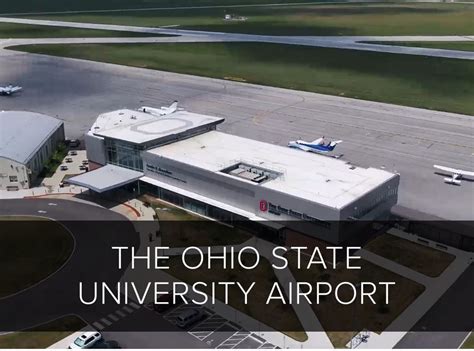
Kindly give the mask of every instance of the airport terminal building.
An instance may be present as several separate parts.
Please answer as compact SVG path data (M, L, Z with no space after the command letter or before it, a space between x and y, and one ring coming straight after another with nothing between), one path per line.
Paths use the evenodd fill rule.
M56 149L59 143L65 140L64 127L63 122L55 118L37 113L22 111L2 111L0 114L0 190L16 191L22 189L28 189L38 176L45 164L50 158Z
M149 193L159 198L208 217L227 222L243 220L257 221L278 231L285 227L333 243L344 242L348 234L338 228L338 221L370 220L386 216L397 201L399 175L378 169L357 167L342 160L235 136L217 131L215 127L225 119L180 111L167 116L160 117L132 110L120 110L100 115L86 136L85 141L91 171L70 179L71 183L84 186L96 192L102 193L131 183L140 193Z

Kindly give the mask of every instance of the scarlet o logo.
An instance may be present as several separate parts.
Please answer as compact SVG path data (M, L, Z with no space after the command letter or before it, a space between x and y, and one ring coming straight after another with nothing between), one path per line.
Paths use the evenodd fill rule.
M260 206L260 211L265 212L267 211L267 202L265 200L261 200L260 203L259 208Z

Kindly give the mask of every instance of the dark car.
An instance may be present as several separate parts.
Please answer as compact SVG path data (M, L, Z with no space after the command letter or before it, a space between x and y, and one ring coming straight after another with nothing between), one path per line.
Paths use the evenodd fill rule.
M175 304L173 301L173 296L172 292L168 292L168 293L161 295L157 300L157 302L161 302L159 304L157 303L153 304L153 310L157 312L162 313L168 310L181 304L183 301L180 299L177 300Z
M68 145L70 147L79 147L80 145L80 140L76 139L70 139L72 140L67 140L65 141L66 145Z
M121 347L117 341L113 340L101 340L101 342L97 343L92 346L93 349L117 349L121 348Z

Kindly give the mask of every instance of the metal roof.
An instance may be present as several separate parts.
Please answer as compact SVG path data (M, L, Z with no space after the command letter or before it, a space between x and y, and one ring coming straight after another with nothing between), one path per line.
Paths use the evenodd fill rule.
M397 175L380 169L372 168L355 167L342 160L244 138L216 131L210 132L148 150L146 153L219 174L224 177L231 177L236 180L264 188L271 189L297 197L322 204L332 208L341 208L386 182ZM239 163L243 163L261 168L276 171L280 176L260 184L222 172L227 168Z
M55 118L45 115L37 113L24 111L0 111L0 157L7 158L23 164L27 163L36 152L44 143L63 123L63 122Z
M100 193L125 185L137 180L143 176L142 172L137 171L117 166L108 163L107 165L89 172L84 173L66 180L67 183L85 187L94 191Z

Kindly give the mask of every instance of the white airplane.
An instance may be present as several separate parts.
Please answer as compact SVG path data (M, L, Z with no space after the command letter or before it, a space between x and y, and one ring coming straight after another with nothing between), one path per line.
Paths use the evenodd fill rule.
M325 136L317 139L311 142L307 142L302 140L290 141L288 144L289 147L311 152L320 153L326 153L330 152L334 150L337 144L342 143L342 140L332 141L325 143Z
M174 101L171 105L167 107L155 108L144 106L139 108L139 111L151 114L157 116L164 116L169 115L179 110L183 110L178 108L178 101Z
M10 84L10 85L4 87L0 87L0 95L6 95L8 96L13 94L22 90L22 87L18 86L14 86Z
M466 176L470 177L474 177L474 172L470 171L466 171L438 165L434 165L434 168L450 173L452 173L452 177L450 178L448 177L444 178L444 182L450 184L456 185L460 185L461 183L461 179Z

